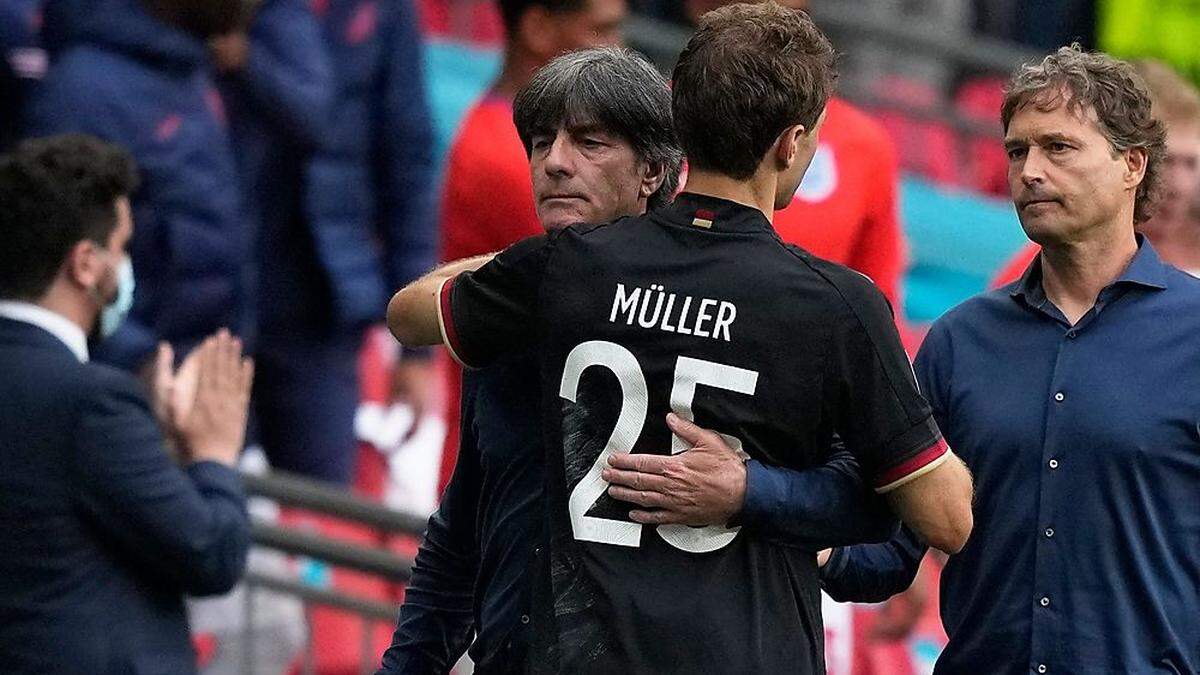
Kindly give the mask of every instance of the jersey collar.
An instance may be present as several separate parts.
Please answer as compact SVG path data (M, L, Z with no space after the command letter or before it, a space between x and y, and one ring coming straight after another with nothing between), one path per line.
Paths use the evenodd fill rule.
M757 209L731 201L715 197L684 192L679 195L673 203L660 211L671 224L719 232L756 232L771 231L771 224L763 213Z

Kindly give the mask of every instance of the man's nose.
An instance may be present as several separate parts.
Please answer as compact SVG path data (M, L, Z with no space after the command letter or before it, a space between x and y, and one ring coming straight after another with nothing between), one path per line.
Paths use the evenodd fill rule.
M569 175L574 172L574 155L572 143L566 134L560 133L555 138L547 153L544 165L547 173Z
M1038 148L1030 148L1026 153L1020 168L1021 178L1024 185L1030 187L1045 180L1045 171L1046 159Z

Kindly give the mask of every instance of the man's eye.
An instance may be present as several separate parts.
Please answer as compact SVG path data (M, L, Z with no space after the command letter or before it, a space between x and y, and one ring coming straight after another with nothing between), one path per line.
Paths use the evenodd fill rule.
M1065 143L1061 142L1053 142L1048 145L1048 149L1052 152L1058 153L1067 151L1067 150L1071 149L1071 146Z
M1025 148L1011 148L1007 150L1007 155L1010 161L1015 161L1020 159L1025 156L1026 150Z
M590 149L594 149L602 147L606 145L603 141L593 138L586 138L582 140L584 146Z

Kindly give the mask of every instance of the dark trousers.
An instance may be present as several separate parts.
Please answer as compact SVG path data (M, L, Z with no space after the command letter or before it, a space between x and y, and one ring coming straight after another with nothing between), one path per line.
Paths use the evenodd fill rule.
M354 471L357 443L354 431L354 419L360 397L357 359L363 335L356 334L336 337L260 335L256 358L256 375L254 387L254 407L259 439L273 469L287 471L341 485L350 485Z

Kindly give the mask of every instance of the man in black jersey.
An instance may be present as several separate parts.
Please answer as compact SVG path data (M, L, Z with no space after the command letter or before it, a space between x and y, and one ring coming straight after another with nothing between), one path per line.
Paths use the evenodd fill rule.
M814 151L823 110L832 85L832 49L805 14L769 5L729 5L706 16L674 71L673 111L680 140L692 166L687 191L674 205L609 227L582 226L523 241L488 262L486 257L447 266L398 293L388 311L391 329L407 345L443 342L466 364L482 366L532 348L540 362L546 440L555 658L548 667L566 672L696 672L822 672L820 601L813 555L727 527L648 526L628 519L629 505L609 497L601 474L610 455L621 452L672 453L689 449L668 427L683 418L722 432L728 444L763 462L802 470L822 462L836 432L901 518L934 547L953 552L964 544L971 527L969 475L945 445L916 386L883 297L865 277L781 243L769 224L776 206L788 203Z

